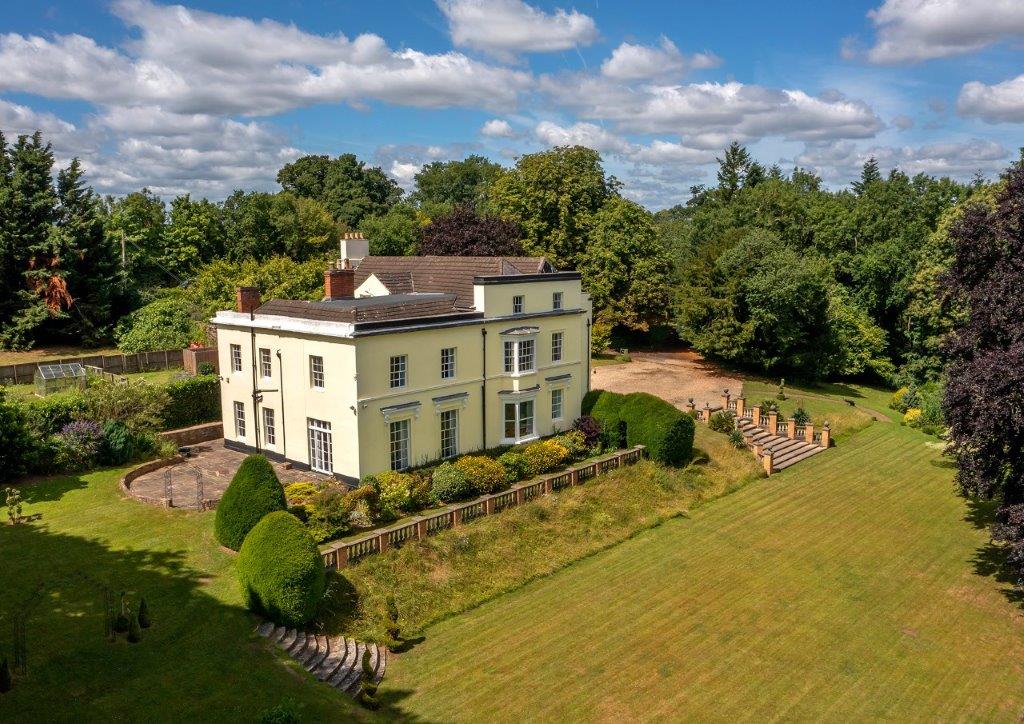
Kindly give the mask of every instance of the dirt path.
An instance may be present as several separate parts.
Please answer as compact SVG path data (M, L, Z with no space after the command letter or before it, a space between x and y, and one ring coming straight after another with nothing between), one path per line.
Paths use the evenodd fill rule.
M718 367L706 361L696 352L687 350L668 352L631 352L632 363L595 367L591 387L623 393L642 391L657 395L683 410L689 398L693 398L698 408L702 408L705 403L721 404L721 393L727 388L733 396L741 394L742 380L730 376Z

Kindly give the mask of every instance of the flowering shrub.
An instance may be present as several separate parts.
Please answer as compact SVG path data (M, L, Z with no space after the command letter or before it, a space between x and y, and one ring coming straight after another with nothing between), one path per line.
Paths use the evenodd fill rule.
M535 475L555 469L567 460L569 456L569 450L552 439L532 443L523 448L523 454L527 461L530 471L530 475Z
M891 397L889 407L901 413L905 413L908 408L906 401L908 395L910 391L908 386L903 386L894 392Z
M435 497L444 503L452 503L467 497L472 494L473 488L464 472L451 462L445 462L433 471L432 480L432 491Z
M505 487L507 483L505 468L499 463L490 457L480 455L476 456L465 456L456 460L455 465L466 477L469 483L478 494L485 494L494 492Z
M319 492L320 488L315 484L311 482L297 482L287 485L284 489L285 495L290 505L303 505L309 502Z
M922 416L922 410L919 408L908 408L905 413L902 420L903 424L913 427L919 426Z
M521 452L513 451L509 451L497 457L497 461L504 468L506 475L506 479L510 484L526 478L530 476L530 467L526 458Z
M409 508L412 495L411 490L415 481L412 475L393 471L387 471L376 476L377 480L377 489L379 496L380 520L392 520L400 517L401 512Z
M568 459L580 459L586 457L590 452L590 448L583 433L577 430L573 430L554 437L553 441L565 448L568 454Z
M67 423L62 428L58 438L57 458L59 468L69 471L76 471L85 470L94 465L98 457L103 441L103 431L99 423L83 420Z

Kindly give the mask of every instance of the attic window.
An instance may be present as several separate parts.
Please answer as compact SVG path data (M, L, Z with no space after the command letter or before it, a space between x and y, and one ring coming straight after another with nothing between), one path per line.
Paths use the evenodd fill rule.
M513 298L513 314L522 314L524 310L524 295L514 295Z

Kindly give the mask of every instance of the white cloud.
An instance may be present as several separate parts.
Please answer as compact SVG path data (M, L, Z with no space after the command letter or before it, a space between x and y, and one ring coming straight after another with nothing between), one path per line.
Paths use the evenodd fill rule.
M909 116L902 114L892 117L892 124L901 130L908 130L914 126L914 119Z
M885 0L881 6L867 13L876 28L876 43L865 52L868 62L880 64L899 64L953 56L976 51L1002 40L1024 36L1024 4L1018 0ZM851 54L850 47L843 45L847 55Z
M603 75L618 80L643 80L679 74L688 69L702 69L716 67L722 61L712 54L699 53L686 59L671 40L663 36L658 47L624 42L614 49L611 56L602 63L601 70Z
M447 18L453 45L477 49L504 60L511 60L519 52L547 52L563 50L593 43L598 37L597 25L592 18L575 10L556 9L554 13L547 13L520 0L437 0L438 7Z
M80 35L55 35L51 39L13 34L0 35L0 90L31 92L49 97L76 98L102 104L121 105L157 104L175 112L267 115L314 104L346 102L358 105L372 99L402 105L432 108L459 106L507 109L515 105L519 93L531 86L530 74L475 61L458 52L430 54L410 49L390 50L379 36L364 34L350 40L343 35L325 36L306 33L292 25L220 15L177 6L160 6L145 0L119 0L112 8L126 24L140 31L140 37L128 45L129 52L102 47Z
M433 145L399 144L386 144L378 147L373 154L374 163L380 166L399 183L404 190L412 191L414 187L414 176L419 172L423 165L431 162L461 159L478 150L478 143L452 143Z
M966 83L961 89L957 101L957 110L961 115L979 117L991 123L1008 122L1015 123L1024 122L1024 74L996 84L989 85L976 81Z
M77 129L73 124L63 120L50 113L40 113L26 106L10 102L0 99L0 129L6 136L9 143L18 135L31 134L38 130L42 131L47 137L58 136L74 133Z
M480 130L480 134L487 137L498 138L513 138L517 135L512 127L506 120L498 119L492 119L485 122Z
M567 127L560 126L550 121L542 121L535 126L534 134L538 140L549 146L582 145L601 152L624 153L632 147L626 140L608 131L597 125L589 123L576 123Z
M682 144L660 140L654 140L651 144L638 147L631 156L634 161L655 165L680 165L689 166L709 164L715 161L715 152L710 150L689 147Z
M556 77L546 76L541 79L541 87L557 103L574 109L586 118L613 120L621 131L680 134L687 145L703 148L720 148L732 140L749 141L771 136L806 141L871 137L885 126L867 103L833 92L812 96L800 90L781 90L734 82L721 83L713 82L679 85L651 85L635 88L600 77L572 74Z
M978 172L993 174L1001 170L1007 163L1009 151L997 142L979 139L966 141L930 144L917 147L876 146L861 148L849 141L809 144L795 160L798 165L812 169L827 180L846 183L859 176L863 164L873 156L883 170L897 168L911 175L922 173L966 179Z

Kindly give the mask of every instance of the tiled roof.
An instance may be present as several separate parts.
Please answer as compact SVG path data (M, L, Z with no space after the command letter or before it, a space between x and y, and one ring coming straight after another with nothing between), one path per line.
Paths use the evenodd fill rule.
M456 307L466 309L473 308L473 278L480 276L499 276L521 274L534 274L552 271L549 263L542 257L465 257L443 256L369 256L362 259L355 270L355 286L359 286L373 273L391 292L396 293L385 279L391 279L399 288L405 283L399 281L399 275L408 275L411 285L408 291L450 293L456 295Z
M390 294L407 294L416 291L414 286L412 274L407 271L402 272L386 271L375 272L374 276L386 287Z
M273 299L263 304L256 310L257 314L291 317L319 321L347 322L351 323L394 320L452 314L456 311L453 306L456 298L454 294L398 294L384 296L316 302L312 301Z

